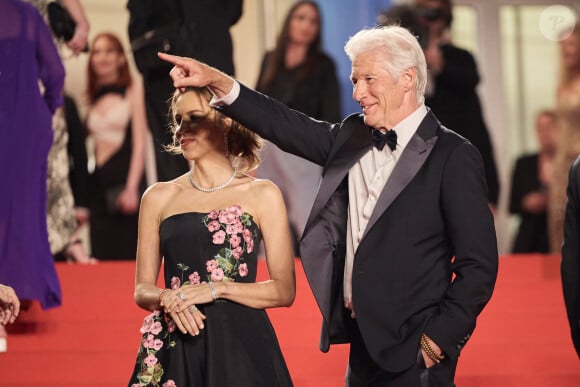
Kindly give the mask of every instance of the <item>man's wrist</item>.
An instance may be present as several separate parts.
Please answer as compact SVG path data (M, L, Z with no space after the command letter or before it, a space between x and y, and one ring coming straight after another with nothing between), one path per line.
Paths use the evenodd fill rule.
M234 80L233 85L230 91L226 94L221 97L217 97L210 87L210 90L214 95L209 104L209 105L213 107L222 106L226 106L232 104L238 97L240 93L240 85L238 81Z
M444 354L439 351L434 349L431 344L432 341L424 332L421 336L420 343L421 347L428 357L436 363L440 363L445 358Z

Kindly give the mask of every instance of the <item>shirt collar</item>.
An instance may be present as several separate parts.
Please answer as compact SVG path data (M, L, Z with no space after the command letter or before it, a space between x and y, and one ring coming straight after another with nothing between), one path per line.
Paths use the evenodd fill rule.
M421 104L416 110L400 122L392 129L396 131L397 135L397 149L398 153L403 151L427 114L427 109L425 105Z

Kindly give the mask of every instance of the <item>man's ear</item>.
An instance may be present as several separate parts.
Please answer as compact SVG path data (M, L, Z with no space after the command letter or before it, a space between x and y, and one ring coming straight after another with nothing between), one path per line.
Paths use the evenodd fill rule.
M409 67L402 72L401 76L401 80L403 84L404 89L406 92L413 89L414 87L416 76L416 69L413 67Z

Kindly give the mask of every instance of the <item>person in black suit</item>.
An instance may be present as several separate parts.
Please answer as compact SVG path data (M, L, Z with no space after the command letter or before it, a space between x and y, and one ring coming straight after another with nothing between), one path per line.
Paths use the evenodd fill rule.
M520 216L520 222L512 249L512 253L548 253L549 249L548 238L547 218L548 190L554 166L554 159L556 151L558 129L556 112L549 110L543 110L536 115L536 122L535 126L538 143L540 148L538 152L521 156L516 161L511 181L510 213Z
M67 147L67 151L69 158L69 180L73 195L76 209L82 208L83 214L77 214L77 221L82 224L87 221L88 213L83 213L88 211L89 195L89 175L87 167L88 163L88 159L86 147L86 140L85 129L80 117L75 100L70 95L64 94L64 112L67 125L68 140ZM84 219L79 220L79 216Z
M568 200L566 205L564 225L564 239L562 247L562 251L561 274L564 298L573 344L580 359L580 237L580 157L579 155L570 167L569 172L567 191L567 196Z
M162 29L180 20L187 28L187 33L176 36L176 47L187 47L187 53L171 48L171 52L181 55L190 55L215 67L229 74L234 74L233 47L230 29L241 18L243 10L243 0L197 0L193 1L175 0L128 0L127 5L130 14L128 31L133 48L134 42L156 30ZM145 99L148 123L153 136L158 181L167 181L175 178L190 170L186 160L167 151L166 147L172 143L172 134L169 128L169 101L174 89L166 73L172 68L160 61L155 67L146 67L140 61L140 57L135 56L136 65L143 77L145 90Z
M428 36L425 51L429 74L425 103L437 116L444 125L453 129L473 143L479 150L483 159L488 187L488 201L494 210L498 205L500 186L491 138L483 114L477 90L480 79L476 62L472 54L465 50L454 45L447 36L453 20L451 0L415 0L416 13L420 23L426 26Z
M498 255L493 218L487 200L487 189L481 155L469 141L443 126L425 105L423 96L427 77L425 57L417 39L406 29L396 26L360 30L346 43L345 50L352 62L353 97L362 108L362 114L356 113L335 124L313 119L242 85L227 75L193 59L160 54L161 58L175 65L170 73L176 87L207 86L214 94L213 106L288 152L298 155L324 167L320 187L300 242L302 264L323 317L320 347L325 353L331 344L351 342L346 381L349 386L453 386L458 356L473 333L477 317L491 297L497 275Z

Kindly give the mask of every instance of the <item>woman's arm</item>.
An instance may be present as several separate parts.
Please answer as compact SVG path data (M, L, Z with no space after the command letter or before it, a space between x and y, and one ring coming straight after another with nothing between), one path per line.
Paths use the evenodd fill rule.
M33 21L36 27L35 31L36 35L36 56L38 63L39 77L44 87L43 97L52 114L64 103L63 92L65 74L65 70L61 58L55 45L52 34L47 24L38 12L35 12Z
M79 0L59 0L68 11L76 24L75 31L73 37L65 44L73 51L74 55L78 55L80 53L87 47L88 41L89 23L83 8Z
M202 328L205 317L199 310L184 309L180 311L170 310L166 305L180 300L178 296L182 289L172 289L158 288L157 283L162 259L159 236L159 225L161 221L161 210L167 202L172 200L174 185L170 183L155 183L143 195L140 208L138 232L138 240L136 264L136 273L134 297L136 304L145 310L152 311L165 309L176 324L178 329L185 334L197 335Z
M265 180L257 180L252 183L259 192L259 201L256 219L261 228L266 251L266 259L269 276L269 280L252 284L243 284L232 282L218 282L214 284L217 297L223 298L255 308L263 309L272 307L291 306L295 297L295 275L293 251L286 209L281 192L272 182Z
M131 123L132 143L131 158L125 188L119 199L119 206L124 213L133 213L137 211L139 204L139 189L144 173L146 142L148 127L144 105L144 100L143 89L141 83L135 82L127 91L131 107Z
M145 310L152 311L160 309L160 290L157 286L157 282L162 259L160 251L159 240L159 234L160 210L165 195L160 184L153 184L143 195L140 208L138 226L138 241L136 257L136 272L134 298L137 305Z

